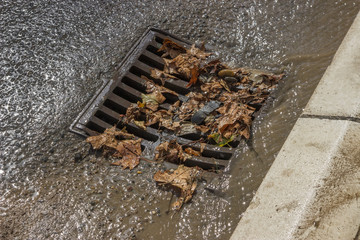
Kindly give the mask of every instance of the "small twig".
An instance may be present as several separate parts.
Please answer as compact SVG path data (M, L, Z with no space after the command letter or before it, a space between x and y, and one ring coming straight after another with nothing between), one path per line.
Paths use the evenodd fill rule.
M155 161L153 161L147 158L140 156L140 159L146 161L150 163L158 163Z
M183 146L187 146L188 144L189 148L191 144L192 145L194 143L198 143L203 139L197 139L199 140L194 140L190 142L182 144L178 143L179 145Z
M171 190L171 197L169 201L167 212L168 214L170 212L171 208L171 204L173 197L174 194Z

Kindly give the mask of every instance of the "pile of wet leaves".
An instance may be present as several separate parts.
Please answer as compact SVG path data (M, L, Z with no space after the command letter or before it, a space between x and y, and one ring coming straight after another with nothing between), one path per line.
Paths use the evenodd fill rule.
M200 152L189 147L185 148L174 140L163 142L156 147L154 159L150 160L141 156L141 140L123 129L117 129L116 126L106 130L101 135L88 137L86 141L90 143L94 149L103 149L103 153L119 159L112 165L120 165L123 169L127 168L132 169L139 165L140 159L159 162L166 161L179 164L178 169L170 171L158 171L154 176L155 181L162 185L172 186L180 191L180 198L173 204L173 208L179 210L183 204L190 200L195 190L198 178L203 170L197 167L190 168L183 165L191 156L200 156L207 143L231 147L232 141L243 139L248 140L250 136L250 130L255 112L259 110L271 93L276 87L279 80L283 79L283 74L278 75L262 71L245 68L230 68L219 60L209 60L212 53L207 53L203 47L197 48L194 44L188 49L166 38L158 52L163 52L164 70L151 69L151 76L158 84L145 76L141 76L146 82L146 94L142 94L142 100L129 107L124 115L119 116L119 123L126 124L132 123L144 130L148 127L156 128L167 133L178 136L194 131L202 137L198 141L201 147ZM165 81L174 81L184 79L188 81L187 87L190 91L185 97L165 87ZM164 104L171 101L173 104Z

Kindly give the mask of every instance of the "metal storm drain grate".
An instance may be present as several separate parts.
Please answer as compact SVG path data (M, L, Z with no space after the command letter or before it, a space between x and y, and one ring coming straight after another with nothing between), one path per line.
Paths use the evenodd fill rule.
M116 78L105 83L87 105L70 127L71 131L77 133L86 137L90 135L97 135L103 132L107 128L111 128L116 124L119 129L125 127L128 132L133 134L138 137L143 139L142 144L143 150L152 152L161 141L175 139L177 142L185 147L190 146L195 150L200 150L201 144L193 142L204 136L200 133L181 134L177 135L168 133L161 131L154 127L147 127L145 130L131 123L127 124L119 123L119 115L126 113L127 108L141 100L142 93L146 93L146 80L140 77L143 75L159 84L159 80L155 79L150 76L150 69L157 68L162 70L164 66L164 62L158 49L162 46L163 40L167 38L182 46L189 48L191 44L168 33L155 29L149 29L144 34L136 43L127 55L118 69L118 73ZM231 147L221 147L207 143L200 156L193 156L184 163L188 166L198 166L204 169L227 169L236 149L240 142L240 138L231 142ZM181 79L179 80L170 79L165 82L164 86L169 89L174 91L179 94L178 99L174 100L170 98L158 107L162 109L168 109L175 100L186 101L187 97L185 95L191 91L186 87L188 80Z

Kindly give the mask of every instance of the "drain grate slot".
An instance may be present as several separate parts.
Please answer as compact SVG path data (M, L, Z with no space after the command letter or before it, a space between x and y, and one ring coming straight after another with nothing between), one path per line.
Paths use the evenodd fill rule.
M113 91L113 93L121 97L130 102L136 102L141 100L141 97L132 91L126 91L123 86L121 87L117 86ZM128 88L127 90L129 90Z
M148 51L144 51L144 53L139 57L139 61L143 62L144 63L149 65L154 68L163 69L164 66L164 62L162 58L157 55L154 54Z
M110 100L111 99L107 99L104 103L104 106L109 107L107 108L111 109L120 114L125 114L126 112L126 108L124 106L120 105L119 104L115 102Z
M178 136L189 140L196 141L201 139L203 137L198 133L191 133L187 134L180 135Z
M132 67L131 69L130 67L130 72L137 76L141 78L142 74L143 75L152 80L157 82L157 80L152 78L150 75L150 72L140 67L138 67L138 64L137 65ZM144 67L147 68L151 68L148 66ZM137 63L142 64L143 63L139 62Z
M149 29L137 43L135 44L119 67L118 74L115 79L104 84L94 97L80 114L71 126L70 130L83 136L96 135L101 133L107 128L115 126L119 129L126 127L127 131L142 139L142 148L152 148L153 151L159 142L159 138L168 140L175 139L184 147L190 147L199 152L202 145L193 142L202 139L206 139L207 135L199 132L195 132L176 136L168 129L160 128L158 123L148 127L145 130L132 123L128 124L123 124L119 122L120 114L125 114L128 107L142 100L142 94L146 94L146 81L141 77L144 76L152 80L157 84L161 84L160 80L150 77L151 69L155 68L162 70L164 66L164 61L161 57L163 53L158 51L166 37L180 45L189 48L191 44L168 33L155 29ZM219 147L213 142L205 145L201 155L197 157L194 156L184 162L186 166L198 166L204 169L223 170L228 168L231 161L233 159L235 150L240 144L240 139L236 139L227 146ZM176 96L164 92L166 100L158 107L167 110L176 101L186 101L187 97L184 96L191 91L186 87L189 80L184 79L180 76L175 76L179 79L166 79L164 86L180 95ZM146 120L146 115L141 115L140 120Z
M158 52L159 47L158 49L156 46L155 46L151 44L149 44L146 49L147 50L152 53L160 57L162 57L160 56L164 53Z
M160 37L162 35L158 34L160 35L155 36L155 41L158 43L162 44L163 43L163 39L165 39Z
M202 156L210 158L211 157L218 159L225 160L230 160L230 158L231 158L233 154L229 153L226 153L218 151L204 150L202 154Z
M136 136L152 142L156 142L157 141L159 137L155 134L148 131L143 130L132 124L127 124L125 125L127 132L134 134Z
M141 79L139 79L143 81L141 81L137 80L132 77L131 78L126 76L122 79L122 81L123 83L143 93L147 92L146 91L145 81Z
M96 111L95 115L99 112L101 112L101 114L105 114L106 115L110 118L112 118L116 120L114 121L112 120L106 121L113 125L119 121L118 119L119 119L120 114L112 110L105 106L101 106L97 112Z
M139 61L148 65L153 68L163 69L164 65L165 64L155 61L154 59L150 58L149 57L145 55L141 55L139 58Z
M206 170L214 169L215 170L223 170L228 164L228 162L222 162L225 160L212 159L201 157L195 157L186 160L186 165L192 167L197 166L202 168Z
M110 128L114 126L102 120L94 115L91 120L91 122L95 123L95 124L103 129L103 131L108 128Z
M224 160L230 160L233 154L232 152L227 152L224 148L221 150L220 150L221 148L220 147L216 147L216 149L212 149L206 148L204 149L201 155L204 157L208 158L212 158ZM199 151L200 151L200 147L192 146L191 146L194 150ZM188 145L185 146L188 147Z
M118 121L119 120L110 115L106 114L100 110L96 112L95 115L97 117L105 122L109 123L111 125L115 125Z
M182 95L185 95L191 91L185 87L189 82L179 79L170 79L165 82L164 86ZM152 80L157 84L161 84L160 80L152 78L150 75L150 67L148 66L142 65L143 68L142 69L137 66L133 66L130 70L129 72L134 75L139 79L145 83L145 81L140 77L143 75L148 78ZM142 63L138 64L136 65L141 65L141 64Z
M84 129L89 135L96 135L96 133L102 132L106 129L98 125L93 122L89 122Z
M108 98L109 99L113 102L125 108L126 110L132 103L127 100L126 99L119 96L113 93L111 93Z

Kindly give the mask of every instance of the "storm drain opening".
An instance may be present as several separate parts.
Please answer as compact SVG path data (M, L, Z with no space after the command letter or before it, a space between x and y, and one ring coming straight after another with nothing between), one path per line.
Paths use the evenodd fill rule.
M165 141L176 141L184 151L196 151L197 155L191 154L182 164L191 167L197 166L205 170L222 171L228 170L235 155L236 149L241 148L245 142L244 137L237 136L221 145L217 140L218 136L209 136L213 133L198 131L180 131L175 134L157 123L143 127L133 122L124 123L119 121L120 117L126 115L128 109L135 105L140 105L147 93L147 80L170 90L164 93L165 100L156 107L160 110L169 111L178 101L180 105L189 100L188 94L192 91L193 71L190 79L178 73L174 72L174 78L170 77L163 81L152 74L153 69L163 72L167 60L171 60L171 56L164 56L167 51L162 51L163 41L171 42L181 49L190 49L192 45L187 41L160 30L152 28L145 32L132 48L118 68L117 76L103 85L72 124L70 130L85 137L98 135L115 126L118 131L125 128L127 132L142 140L141 145L147 152L154 153L156 147ZM245 84L245 79L230 88L224 83L224 88L229 92L234 89L240 92L246 87L254 95L263 85L255 83L262 77L261 73L253 72L243 75L247 78L252 78L253 87ZM265 102L257 101L250 102L248 107L256 111L251 117L253 121L255 116L260 114L263 105L271 101L274 91L266 97ZM216 101L210 101L201 108L203 112L198 111L200 115L209 108L213 111L221 105ZM232 72L228 69L224 69L221 74L224 79L232 82L235 78L235 71ZM141 112L137 117L137 122L146 121L146 116ZM197 124L195 113L190 122ZM243 73L248 70L240 69ZM200 123L205 118L200 118ZM214 60L211 64L217 64Z

